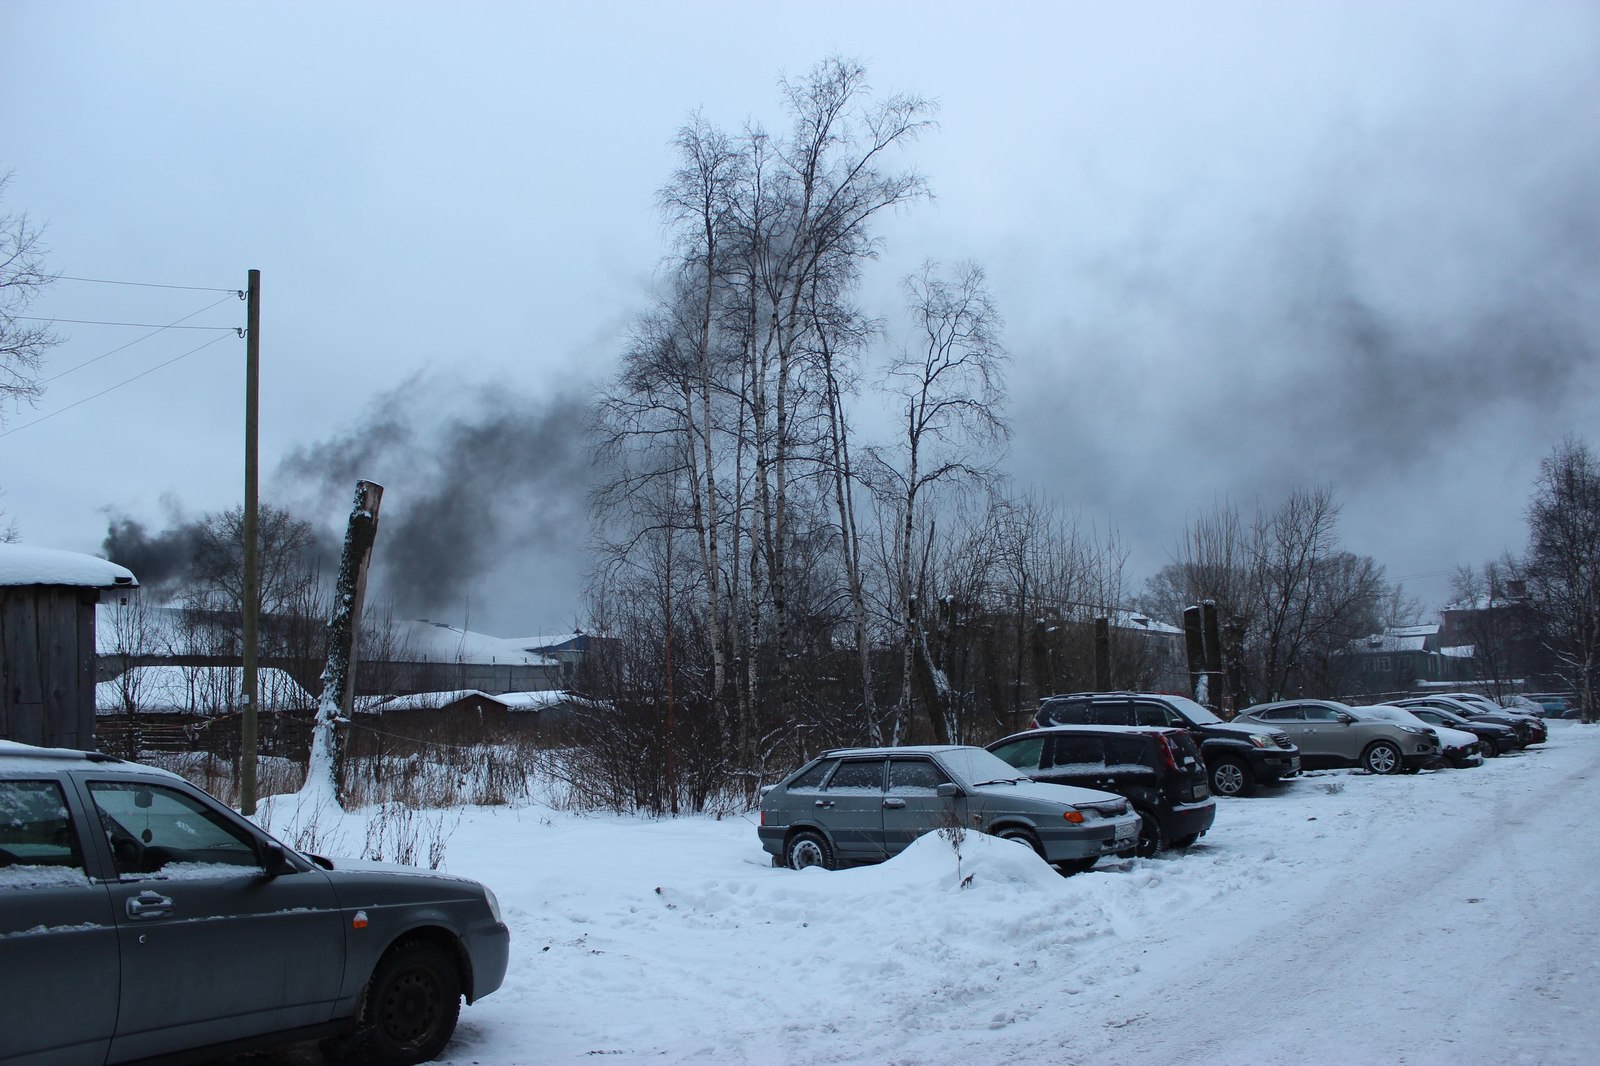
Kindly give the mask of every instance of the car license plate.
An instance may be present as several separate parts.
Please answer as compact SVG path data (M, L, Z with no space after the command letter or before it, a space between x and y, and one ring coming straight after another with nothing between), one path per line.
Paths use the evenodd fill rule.
M1130 841L1136 838L1136 829L1134 825L1126 825L1117 827L1115 838L1118 843L1126 841Z

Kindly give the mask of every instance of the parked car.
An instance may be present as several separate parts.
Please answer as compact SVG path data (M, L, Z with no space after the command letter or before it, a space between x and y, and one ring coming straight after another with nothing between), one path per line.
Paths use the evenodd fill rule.
M1362 715L1356 708L1331 700L1289 700L1248 707L1235 721L1280 730L1288 735L1299 748L1302 763L1306 768L1356 766L1376 774L1391 774L1420 769L1440 759L1439 739L1431 730Z
M897 854L925 832L958 826L1025 843L1049 862L1070 873L1090 868L1101 855L1134 852L1141 820L1123 796L1077 787L1032 782L1014 767L979 746L939 746L838 749L816 757L763 795L758 833L763 848L774 857L774 864L797 869L880 862Z
M1479 708L1485 713L1506 713L1535 718L1543 718L1545 713L1542 705L1508 705L1483 694L1470 692L1427 693L1445 697Z
M1409 708L1418 706L1442 708L1472 719L1489 721L1510 726L1516 730L1520 745L1524 747L1545 742L1548 730L1543 719L1530 715L1520 714L1505 708L1498 711L1486 711L1479 705L1449 696L1431 694L1423 697L1413 697L1392 701L1395 705Z
M1406 709L1425 724L1467 731L1478 737L1485 757L1493 757L1522 747L1514 727L1486 720L1473 720L1438 707L1414 705Z
M1422 719L1410 709L1387 704L1360 707L1357 712L1400 724L1429 729L1439 738L1442 759L1452 767L1459 768L1481 765L1483 761L1482 744L1477 735L1471 731L1458 729L1443 723Z
M293 850L177 775L98 754L0 742L0 966L6 992L0 999L0 1063L118 1063L333 1037L374 1063L418 1063L436 1056L453 1034L463 995L468 1004L498 989L507 967L509 936L493 893L478 882L421 871L343 869Z
M1187 848L1212 827L1217 803L1209 791L1208 774L1197 744L1186 730L1150 727L1062 726L1025 731L992 743L987 749L1036 781L1089 788L1125 796L1142 819L1137 854L1148 857L1168 847Z
M1226 723L1203 705L1182 696L1131 692L1062 694L1043 698L1035 718L1036 726L1071 725L1155 726L1187 729L1199 743L1210 778L1210 788L1215 795L1229 797L1245 795L1255 786L1272 784L1301 771L1300 751L1283 731L1251 723Z

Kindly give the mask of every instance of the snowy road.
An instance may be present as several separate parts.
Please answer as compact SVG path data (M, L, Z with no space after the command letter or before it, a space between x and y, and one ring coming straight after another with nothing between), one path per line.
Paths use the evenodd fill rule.
M1600 822L1600 729L1556 722L1548 747L1468 769L1385 779L1352 772L1314 773L1268 795L1222 804L1214 831L1185 857L1124 862L1074 878L1060 877L1019 845L969 837L959 861L947 841L932 835L883 866L835 873L769 869L752 825L740 819L648 821L508 808L468 811L449 847L449 869L485 880L498 891L513 931L513 965L502 990L466 1010L443 1061L463 1066L564 1066L581 1062L985 1066L1015 1063L1593 1063L1600 1038L1600 901L1593 835Z

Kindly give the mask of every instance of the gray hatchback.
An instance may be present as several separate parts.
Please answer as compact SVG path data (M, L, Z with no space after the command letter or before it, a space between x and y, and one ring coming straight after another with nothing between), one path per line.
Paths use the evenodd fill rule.
M0 741L0 1062L7 1066L117 1063L211 1049L219 1051L332 1037L375 1063L416 1063L435 1057L453 1033L463 995L469 1003L499 988L507 966L509 935L491 891L474 881L417 871L331 868L331 863L302 856L176 775L94 753L38 748Z
M1085 788L1034 782L990 752L972 745L843 749L826 752L765 792L761 806L760 841L777 865L798 868L879 862L897 854L922 834L954 825L1025 843L1046 860L1069 872L1090 868L1101 855L1131 853L1137 842L1140 820L1124 797Z

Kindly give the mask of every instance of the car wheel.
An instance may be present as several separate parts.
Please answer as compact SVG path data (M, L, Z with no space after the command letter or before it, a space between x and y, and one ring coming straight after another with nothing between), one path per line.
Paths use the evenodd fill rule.
M1152 857L1165 848L1167 844L1162 827L1154 813L1145 808L1137 808L1137 812L1142 818L1135 855L1142 858Z
M1003 840L1015 841L1025 845L1034 851L1040 858L1044 858L1042 847L1036 835L1029 829L1013 826L1000 829L994 835Z
M1212 791L1219 796L1234 797L1245 795L1249 788L1251 779L1249 769L1234 758L1221 758L1211 767L1210 775Z
M1480 746L1482 753L1485 758L1492 758L1497 757L1502 753L1499 745L1493 738L1482 742Z
M834 866L834 857L830 846L825 837L815 831L802 831L790 839L785 852L787 864L791 869L798 870L814 867L832 870Z
M460 978L455 962L443 947L428 940L407 940L392 947L380 961L369 984L363 1008L361 1026L354 1048L356 1060L379 1066L405 1066L434 1059L451 1038L460 1012Z
M1362 757L1362 765L1369 773L1384 775L1397 774L1403 771L1405 767L1402 754L1397 746L1388 741L1378 741L1368 746Z

